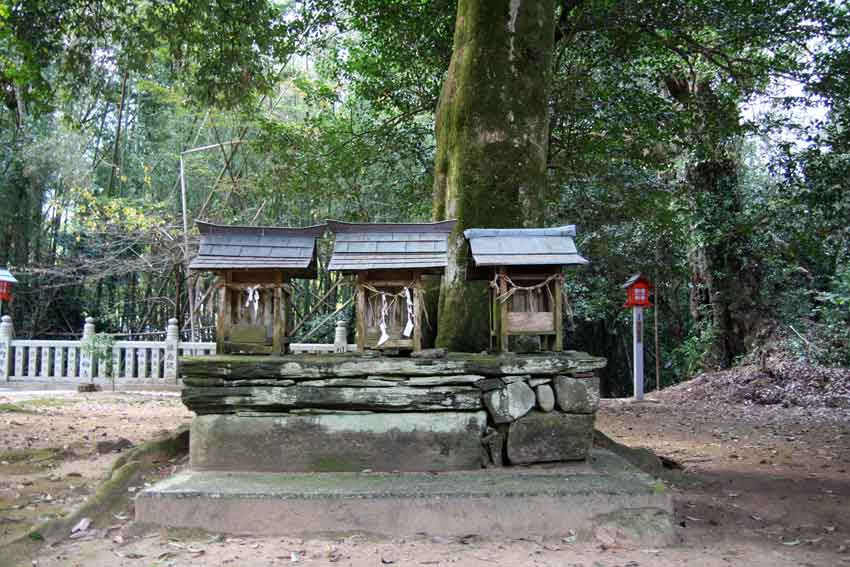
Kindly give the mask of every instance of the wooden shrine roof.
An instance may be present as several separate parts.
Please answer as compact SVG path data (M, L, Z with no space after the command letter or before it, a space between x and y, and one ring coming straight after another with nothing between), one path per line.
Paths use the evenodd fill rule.
M575 225L553 228L509 229L467 229L463 234L469 241L475 266L545 266L587 264L587 260L578 253L574 240L575 234Z
M444 269L447 264L447 240L457 221L451 220L434 223L408 224L392 224L348 223L329 220L327 225L335 235L334 250L328 269L333 271L354 272L367 270L420 269Z
M190 269L198 270L253 269L266 269L285 270L304 277L316 277L316 250L315 242L325 231L325 224L301 228L221 225L197 221L196 224L201 234L199 253L190 264Z
M640 281L642 281L651 286L651 284L649 280L646 276L641 273L637 273L629 277L627 281L620 287L625 289L631 286Z

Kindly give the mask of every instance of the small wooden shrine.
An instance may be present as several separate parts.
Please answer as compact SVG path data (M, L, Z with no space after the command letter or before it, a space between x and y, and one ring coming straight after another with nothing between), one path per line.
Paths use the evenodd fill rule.
M215 272L218 276L219 297L216 336L218 354L283 354L287 352L292 326L290 278L316 278L316 239L323 234L326 225L318 225L304 228L233 226L196 222L201 235L199 252L190 265L191 270Z
M555 228L513 229L470 229L463 232L470 245L470 265L467 271L467 279L488 279L491 287L491 348L505 352L510 350L509 336L540 336L542 350L563 351L563 313L564 307L563 284L563 268L569 265L586 264L587 260L578 254L574 241L575 226Z
M357 320L356 333L358 350L375 349L394 349L418 351L422 349L422 327L424 315L422 276L426 274L442 274L447 264L447 239L456 222L452 220L435 223L413 224L360 224L328 221L329 228L335 235L334 251L327 269L356 275Z

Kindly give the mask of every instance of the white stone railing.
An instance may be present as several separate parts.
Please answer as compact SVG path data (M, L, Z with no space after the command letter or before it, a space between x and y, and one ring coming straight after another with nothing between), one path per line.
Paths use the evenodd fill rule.
M12 319L4 315L0 321L0 382L79 382L108 383L173 384L178 382L178 357L216 355L216 344L212 342L192 342L180 341L176 318L169 320L164 341L114 341L108 347L96 344L94 318L86 318L82 340L15 340ZM345 321L338 321L334 344L294 343L290 345L291 352L316 354L355 351L356 345L347 343ZM98 352L98 348L111 348L111 356Z

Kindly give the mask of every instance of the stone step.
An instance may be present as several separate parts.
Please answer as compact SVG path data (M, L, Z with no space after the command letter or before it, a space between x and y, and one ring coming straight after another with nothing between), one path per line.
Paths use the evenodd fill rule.
M644 545L653 546L669 543L672 537L672 498L665 486L608 451L594 450L591 462L553 467L527 467L434 473L326 473L292 474L229 473L213 471L186 471L142 491L135 501L136 522L167 527L201 528L213 532L262 535L361 532L390 536L409 536L422 533L447 537L475 534L490 537L566 536L569 532L587 533L602 525L639 522Z

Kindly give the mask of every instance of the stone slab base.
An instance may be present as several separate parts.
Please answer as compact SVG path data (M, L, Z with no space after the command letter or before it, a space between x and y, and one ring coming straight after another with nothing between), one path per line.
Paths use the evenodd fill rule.
M135 502L136 522L171 527L199 528L215 532L262 535L361 532L390 536L409 536L422 533L450 537L470 534L517 537L566 535L571 529L582 535L601 529L619 531L637 529L640 543L654 546L669 543L672 537L672 498L666 487L607 451L594 451L590 462L554 467L536 467L436 473L328 473L292 474L232 473L209 471L188 471L163 481L140 493Z
M196 416L191 425L190 464L193 470L273 472L358 472L368 469L374 471L438 471L476 469L482 466L481 436L486 427L486 412L388 413L344 413L309 415L245 416L221 415Z

